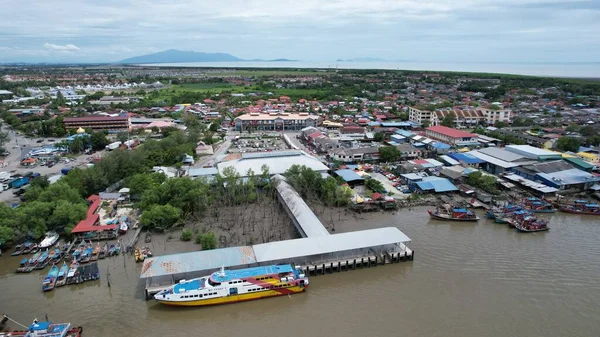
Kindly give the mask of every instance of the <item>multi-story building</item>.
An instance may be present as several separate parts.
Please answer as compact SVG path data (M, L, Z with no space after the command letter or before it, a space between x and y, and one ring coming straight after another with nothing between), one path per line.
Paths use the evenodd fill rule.
M451 128L444 126L439 125L426 128L426 135L431 138L435 139L454 146L459 146L466 145L477 144L477 135L459 130Z
M497 122L503 122L508 123L512 116L512 112L509 110L472 109L441 109L433 111L423 110L410 107L409 110L409 120L414 122L421 123L427 121L432 126L439 125L444 118L450 114L454 114L454 125L459 128L471 127L480 124L494 125Z
M83 128L81 129L91 129L96 131L103 130L113 133L130 130L131 127L130 118L128 117L90 116L84 117L72 117L63 119L63 125L66 130Z
M308 113L285 113L287 112L277 113L267 113L269 114L259 113L250 113L239 116L235 118L235 129L238 131L245 131L249 129L256 130L269 130L273 131L296 130L300 130L307 127L314 127L318 125L321 119L316 115L311 115Z
M433 120L435 117L434 111L422 110L411 107L409 107L409 120L413 122L422 124L427 121L430 125L433 125Z

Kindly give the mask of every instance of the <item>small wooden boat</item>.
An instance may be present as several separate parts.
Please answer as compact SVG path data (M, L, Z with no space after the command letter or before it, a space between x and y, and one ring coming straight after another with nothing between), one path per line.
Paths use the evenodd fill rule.
M77 279L78 273L79 264L75 259L71 264L67 273L66 282L68 285L77 283Z
M99 257L99 254L101 249L99 245L99 243L93 250L91 256L90 261L97 261Z
M135 262L142 262L144 261L144 257L141 250L142 249L136 248L134 252L134 256Z
M23 244L20 244L16 246L14 252L10 255L13 256L18 256L22 254L23 254L25 247Z
M70 323L38 322L36 318L27 330L19 331L20 330L5 331L0 331L0 337L8 336L21 337L82 337L83 333L83 327L72 327Z
M145 239L145 243L150 243L152 239L152 234L149 230L147 233L146 231Z
M42 290L45 292L50 291L54 289L57 277L58 277L59 269L56 265L52 265L47 275L44 279L42 285Z
M66 283L67 278L69 269L69 266L65 263L67 262L63 262L63 264L59 271L58 275L56 279L56 287L60 287L65 285Z
M116 254L115 253L116 248L114 244L111 244L111 245L108 251L108 256L112 256Z
M29 242L24 243L24 247L23 254L28 254L32 253L35 254L39 249L39 248L38 244Z
M16 272L19 273L28 273L32 271L35 265L40 257L42 253L41 252L37 252L30 258L28 260L24 265L18 268L17 268Z
M81 257L79 261L82 264L86 263L90 261L93 250L93 248L89 247L85 249L81 255Z
M29 259L27 258L25 258L21 260L20 263L20 267L23 267L27 265L29 261Z
M47 266L49 259L48 260L49 254L49 252L47 251L43 251L33 268L35 270L39 270L43 269Z
M108 252L108 246L106 243L102 248L99 253L99 259L103 259L107 256Z
M441 207L437 207L435 211L428 210L429 215L433 219L439 220L458 221L468 221L475 222L479 220L479 217L474 213L470 211L463 208L453 207L447 204Z

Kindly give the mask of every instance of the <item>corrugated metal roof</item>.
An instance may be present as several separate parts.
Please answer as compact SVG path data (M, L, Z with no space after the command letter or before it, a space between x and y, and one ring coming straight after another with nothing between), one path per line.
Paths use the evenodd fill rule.
M241 176L245 176L250 168L257 174L260 174L262 165L268 165L270 174L283 174L293 165L303 165L317 172L324 172L328 171L328 167L326 166L317 159L302 152L300 155L283 154L285 156L275 156L275 155L258 158L248 158L248 157L238 160L224 162L220 162L217 166L219 171L221 174L226 167L233 167Z
M330 234L306 203L300 196L296 190L294 189L286 182L284 177L280 175L275 175L273 179L277 184L276 189L279 194L298 223L307 237L324 236L328 236Z
M360 180L361 181L365 179L352 170L348 169L341 169L343 170L339 170L335 171L335 174L341 177L347 182Z
M507 169L505 168L510 168L519 166L519 164L513 163L499 159L496 158L481 152L477 150L474 150L467 153L478 158L486 162Z
M326 236L313 237L260 244L253 246L256 258L258 262L265 262L289 259L300 257L317 255L330 253L338 251L345 251L394 244L399 243L410 242L410 238L394 227L375 229L344 233Z
M443 155L439 157L444 160L446 162L451 165L459 165L460 163L452 158L446 155Z
M583 171L579 169L574 168L567 170L550 173L537 173L538 176L554 183L561 186L567 185L589 183L596 182L600 182L600 177L591 174L587 172Z
M418 187L423 190L433 190L438 193L445 192L453 191L457 191L459 189L447 179L438 177L425 177L422 181L416 182Z
M213 176L217 174L218 174L218 172L217 168L211 167L209 168L190 168L188 172L188 176L192 177L205 176Z
M493 147L489 147L487 148L483 148L478 150L479 152L503 161L512 162L526 159L525 157L516 153L505 150L505 149Z
M145 259L140 277L143 278L153 277L215 269L223 267L229 267L252 264L257 262L252 246L242 246L240 247L235 247L175 254L153 257Z
M526 186L543 193L552 193L558 191L558 189L553 187L550 187L546 185L538 183L528 179L522 177L516 174L508 174L503 177L507 179L520 184Z
M528 145L508 145L504 148L507 150L524 156L528 158L538 159L539 158L548 157L552 158L553 157L560 159L561 157L560 153L557 153Z

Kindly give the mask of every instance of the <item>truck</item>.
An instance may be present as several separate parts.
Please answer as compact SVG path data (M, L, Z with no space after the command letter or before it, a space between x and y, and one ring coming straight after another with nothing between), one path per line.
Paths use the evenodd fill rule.
M29 178L27 177L23 177L12 180L9 184L8 184L10 188L18 189L25 185L29 183Z
M104 148L108 151L110 151L116 149L120 147L122 143L119 141L109 144Z

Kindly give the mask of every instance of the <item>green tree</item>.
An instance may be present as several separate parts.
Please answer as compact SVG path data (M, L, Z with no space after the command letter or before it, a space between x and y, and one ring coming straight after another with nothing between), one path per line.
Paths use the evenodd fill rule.
M571 123L565 130L565 131L570 132L578 132L580 131L580 127L579 125L575 123Z
M118 142L119 140L122 144L123 143L129 140L129 134L126 132L120 132L116 135Z
M431 122L428 120L423 120L421 123L423 128L426 128L430 126Z
M180 238L181 241L190 241L192 238L193 234L191 230L186 228L186 229L183 230L181 235Z
M213 123L210 124L209 130L213 132L217 132L218 131L220 126L218 124L213 122Z
M374 134L374 141L379 142L383 142L385 138L385 134L382 132L378 132Z
M145 210L140 218L140 221L145 228L156 230L163 231L171 227L181 219L181 210L177 208L170 205L155 205L146 210ZM190 238L191 241L191 235Z
M455 116L454 112L449 112L447 115L446 114L440 123L440 124L447 127L453 127L455 126L456 114Z
M0 148L3 148L5 144L9 142L10 141L10 137L8 133L9 132L0 132Z
M203 250L211 250L217 248L217 240L215 234L211 232L207 232L209 233L202 234L200 237L200 242L199 242L201 245Z
M100 150L104 150L105 148L109 143L108 139L106 138L106 134L103 132L92 132L90 136L90 142L92 149L97 151Z
M595 127L590 125L587 125L583 127L579 130L580 134L586 137L594 136L598 134L598 132Z
M499 128L503 128L509 126L508 123L501 121L497 121L494 123L494 127Z
M556 143L556 148L560 150L565 151L578 152L579 148L582 144L581 140L577 138L565 136L563 136L558 139Z
M384 147L379 147L380 161L383 162L395 162L399 160L401 154L399 150L396 147L392 146L382 146Z
M375 192L383 192L385 189L382 183L379 181L373 178L372 178L365 180L365 186L369 189Z

